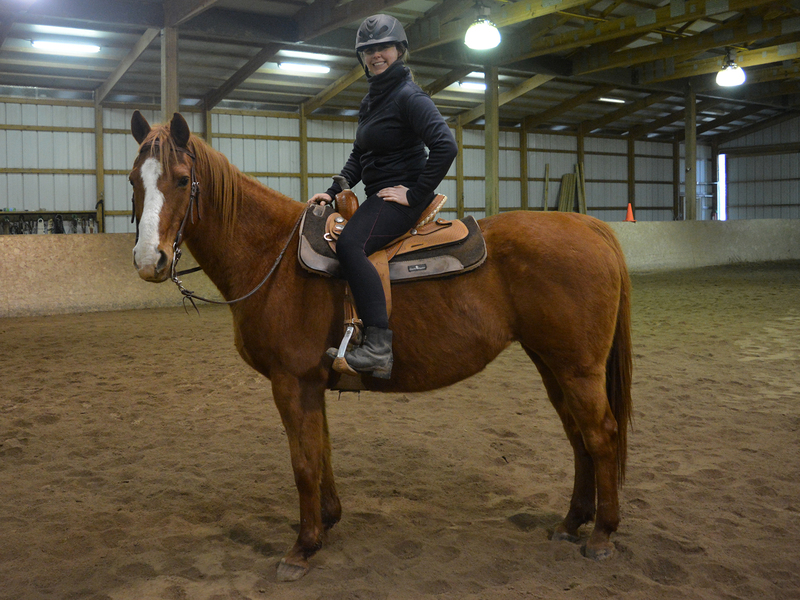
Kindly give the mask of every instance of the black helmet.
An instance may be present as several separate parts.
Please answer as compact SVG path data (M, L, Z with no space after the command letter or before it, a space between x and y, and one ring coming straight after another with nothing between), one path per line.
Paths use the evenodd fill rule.
M383 14L378 14L366 18L359 27L357 34L355 48L356 52L359 53L368 46L390 43L399 43L408 49L408 44L407 37L401 23L395 18L389 15Z

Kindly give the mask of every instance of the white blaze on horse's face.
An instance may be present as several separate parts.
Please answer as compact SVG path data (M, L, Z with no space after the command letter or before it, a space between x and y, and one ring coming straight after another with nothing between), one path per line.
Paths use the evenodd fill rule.
M146 159L140 170L142 180L145 193L142 215L139 224L139 238L133 250L134 258L134 265L142 278L150 280L163 280L163 275L166 267L167 255L159 248L160 242L160 236L159 232L161 212L166 198L158 187L158 181L163 173L160 161L153 157Z

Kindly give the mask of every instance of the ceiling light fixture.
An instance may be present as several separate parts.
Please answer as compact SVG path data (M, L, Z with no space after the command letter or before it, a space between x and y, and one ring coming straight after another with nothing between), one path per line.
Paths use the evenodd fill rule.
M738 86L744 83L746 78L744 70L735 63L733 50L728 50L721 69L716 76L716 82L719 86L728 87Z
M286 56L292 58L307 60L328 60L331 58L329 55L317 53L299 51L289 50L284 49L280 51L281 56Z
M32 47L51 53L62 54L81 54L98 53L101 46L89 44L59 42L40 40L31 40Z
M470 26L465 35L464 41L465 45L474 50L486 50L498 46L501 40L501 36L495 24L489 20L490 8L481 5L479 8L479 13L475 22Z
M610 103L623 104L627 102L623 99L616 98L610 97L601 97L600 96L599 101Z
M316 65L288 62L282 62L278 63L278 68L292 72L309 73L318 73L325 74L330 72L330 67L323 65Z
M485 91L486 87L486 84L481 82L464 81L459 83L459 87L465 90L470 91Z

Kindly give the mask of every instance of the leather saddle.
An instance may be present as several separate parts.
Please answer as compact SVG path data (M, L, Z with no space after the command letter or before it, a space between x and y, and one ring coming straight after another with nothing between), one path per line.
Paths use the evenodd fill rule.
M451 221L434 218L447 198L441 195L437 195L412 230L369 257L380 273L385 272L387 282L401 282L426 278L448 277L473 270L483 264L487 255L485 243L478 225L473 216ZM335 252L336 241L359 204L352 190L346 190L337 195L335 211L330 205L315 205L308 208L302 219L298 252L299 263L307 270L321 275L342 278L343 274Z

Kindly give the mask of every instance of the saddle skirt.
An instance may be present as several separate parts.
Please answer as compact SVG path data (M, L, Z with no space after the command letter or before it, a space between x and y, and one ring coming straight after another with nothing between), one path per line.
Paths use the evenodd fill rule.
M486 260L487 250L480 228L472 215L461 220L447 221L441 219L422 225L394 241L380 252L385 252L388 263L390 281L395 282L451 276L470 271L480 266ZM312 205L305 211L300 227L300 241L298 249L298 258L301 265L310 272L337 278L343 278L342 270L335 252L335 241L346 222L331 206Z

